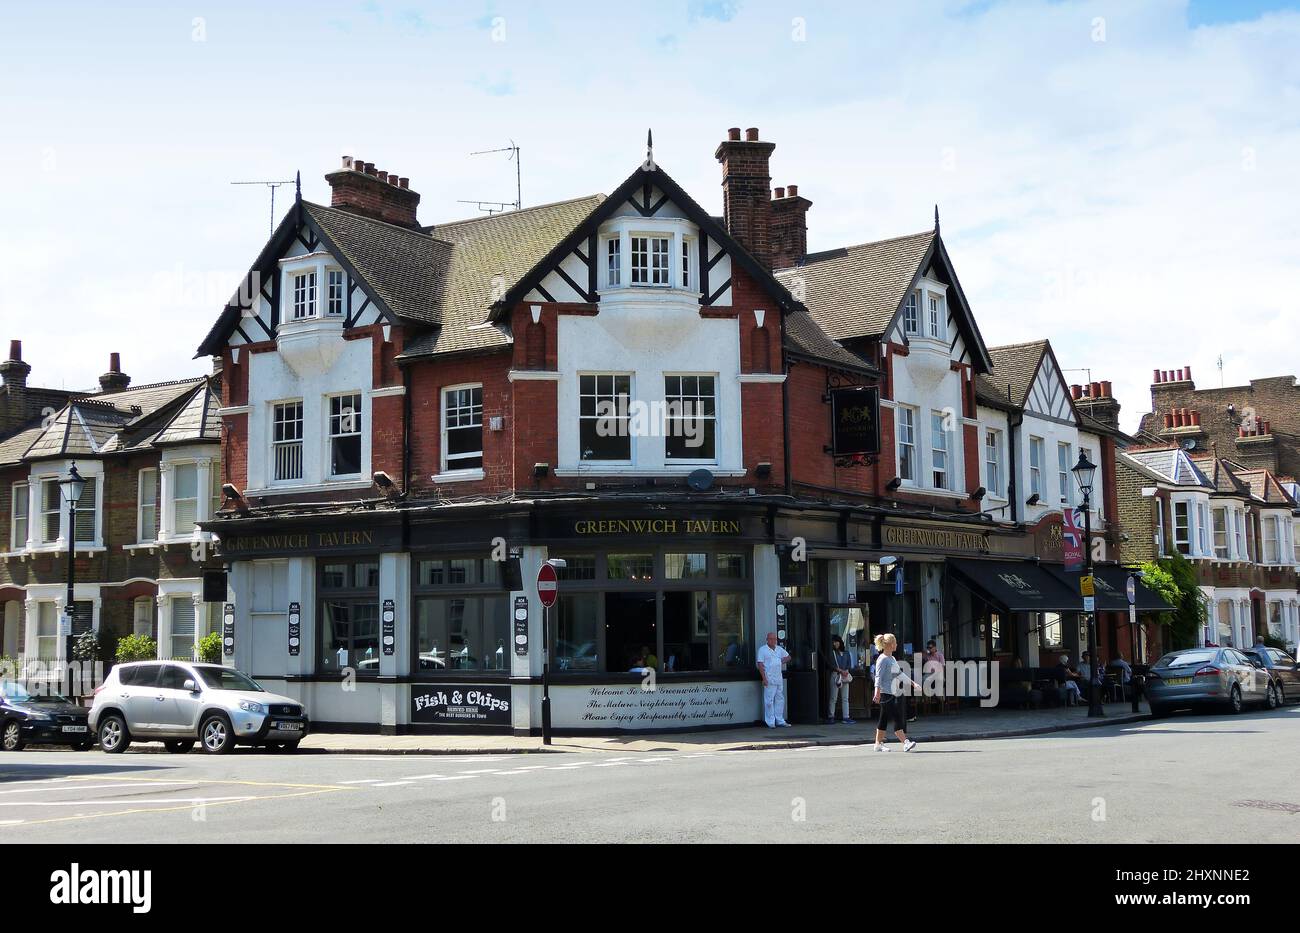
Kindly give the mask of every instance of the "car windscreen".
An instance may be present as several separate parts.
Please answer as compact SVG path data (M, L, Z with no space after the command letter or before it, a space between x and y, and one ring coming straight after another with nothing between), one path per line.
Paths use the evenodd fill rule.
M1211 663L1215 660L1217 652L1213 650L1187 650L1179 652L1172 652L1164 656L1157 662L1156 667L1178 667Z
M31 696L25 688L16 682L10 681L4 681L0 686L0 690L8 702L15 703L23 703L30 700Z
M261 686L241 672L226 668L208 667L199 667L197 669L206 686L212 689L244 691L265 692Z

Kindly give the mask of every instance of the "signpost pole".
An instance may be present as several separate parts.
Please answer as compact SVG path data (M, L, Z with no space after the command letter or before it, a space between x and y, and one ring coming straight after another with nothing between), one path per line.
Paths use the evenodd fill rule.
M1136 587L1134 575L1130 574L1127 582L1126 593L1129 605L1129 619L1131 634L1132 649L1130 666L1139 662L1138 654L1140 641L1137 626L1135 602L1136 598ZM1130 677L1130 688L1132 708L1132 712L1139 713L1139 690L1140 682L1138 676L1134 675Z
M551 709L549 691L549 654L548 650L549 640L549 606L543 603L542 675L543 696L542 701L542 736L543 744L547 746L552 745L551 730Z

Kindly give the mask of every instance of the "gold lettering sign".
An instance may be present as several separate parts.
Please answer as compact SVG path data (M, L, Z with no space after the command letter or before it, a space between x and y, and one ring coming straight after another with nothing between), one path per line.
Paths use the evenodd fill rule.
M988 543L983 533L947 529L886 526L883 531L883 539L886 546L893 547L924 548L934 550L948 550L983 551L988 549Z
M330 531L322 532L232 536L222 541L222 551L229 554L251 551L291 551L331 549L372 546L374 542L374 532L369 530L352 531Z
M742 532L740 520L716 519L687 519L649 518L645 519L601 519L579 520L573 524L575 534L584 536L599 535L642 535L655 536L688 535L702 536L717 535L738 535Z

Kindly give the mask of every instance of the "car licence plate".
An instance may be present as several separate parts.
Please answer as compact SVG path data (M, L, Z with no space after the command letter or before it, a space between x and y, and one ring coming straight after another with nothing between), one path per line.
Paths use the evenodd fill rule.
M88 731L88 727L84 725L65 725L61 727L63 733L85 733Z
M1174 686L1186 685L1192 683L1192 678L1188 677L1184 677L1180 678L1166 678L1164 681L1165 685Z
M301 730L303 726L302 722L292 721L278 721L273 723L273 728L279 730L290 731Z

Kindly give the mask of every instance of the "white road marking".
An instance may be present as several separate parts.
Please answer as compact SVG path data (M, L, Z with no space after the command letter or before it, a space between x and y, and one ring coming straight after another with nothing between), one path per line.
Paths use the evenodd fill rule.
M356 780L339 781L338 783L347 785L352 784L378 784L381 779L354 779Z
M444 781L451 781L469 779L474 779L476 775L459 775L457 776L452 776L437 778L435 780Z
M64 786L52 788L48 782L38 787L30 787L13 790L2 790L0 794L14 794L53 789L54 790L75 789L79 790L129 788L172 786L188 786L194 783L185 781L151 781L146 783L120 783L96 785L73 782L67 782Z
M434 779L440 779L445 776L438 774L425 774L423 775L408 776L407 780L412 781Z
M134 797L129 798L80 801L26 801L0 802L0 807L52 807L75 806L91 807L106 806L124 806L139 807L160 804L189 804L196 805L210 803L252 800L257 798L250 796L234 796L200 797L196 796L181 798L152 798L145 800Z
M476 769L474 770L466 771L461 773L468 775L479 774L499 773L499 769Z
M399 781L376 783L369 786L373 787L388 787L408 785L414 782L407 780Z
M622 766L628 763L625 761L615 761L611 762L608 762L595 765L595 767L605 767Z

